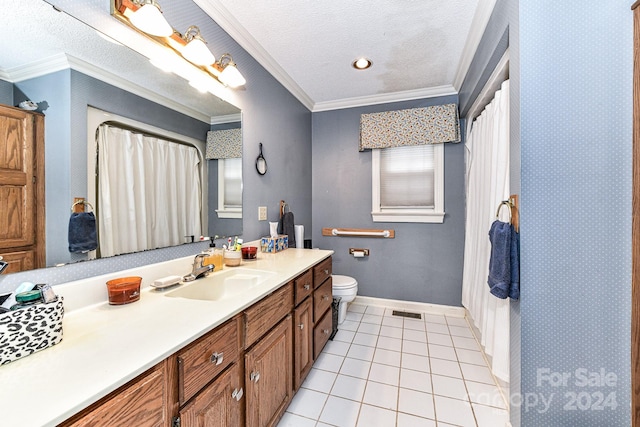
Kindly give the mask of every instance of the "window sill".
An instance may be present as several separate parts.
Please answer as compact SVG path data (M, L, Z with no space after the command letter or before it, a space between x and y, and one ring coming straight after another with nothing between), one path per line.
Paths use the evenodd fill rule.
M242 210L216 210L216 211L218 218L237 219L241 219L242 217Z
M374 222L395 222L418 223L444 223L445 212L372 212L372 217Z

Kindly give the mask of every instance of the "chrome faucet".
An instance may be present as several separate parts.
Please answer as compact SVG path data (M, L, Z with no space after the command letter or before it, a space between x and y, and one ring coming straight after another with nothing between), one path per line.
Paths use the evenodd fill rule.
M209 273L213 271L215 266L213 264L209 264L205 266L203 266L204 259L211 255L204 253L199 254L195 255L191 273L183 277L183 281L188 282L193 281L202 277L206 277Z

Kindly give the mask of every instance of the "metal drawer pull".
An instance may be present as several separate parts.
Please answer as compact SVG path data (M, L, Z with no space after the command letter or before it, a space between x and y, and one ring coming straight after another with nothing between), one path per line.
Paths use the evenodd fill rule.
M255 371L250 374L250 381L257 383L259 381L260 377L260 373Z
M298 327L302 330L304 328L304 324L299 324Z
M324 329L323 332L324 334L328 335L330 334L330 330L328 329Z
M327 276L329 274L329 270L327 269L325 269L324 272Z
M238 391L237 387L232 393L232 398L233 398L238 401L243 397L243 390L241 387Z
M323 299L326 301L330 300L329 299L329 296L327 295L323 295Z
M309 290L310 289L310 285L308 284L306 284L303 286L305 290Z
M214 352L211 356L210 359L211 363L213 363L216 365L220 365L223 361L223 352L217 353L218 352Z

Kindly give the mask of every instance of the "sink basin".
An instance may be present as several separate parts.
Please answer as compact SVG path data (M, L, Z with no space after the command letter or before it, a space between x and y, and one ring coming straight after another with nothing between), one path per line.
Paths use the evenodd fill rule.
M276 273L269 271L240 268L235 268L211 274L207 277L199 279L170 292L164 295L170 297L217 301L233 297L243 293L259 285L267 280Z

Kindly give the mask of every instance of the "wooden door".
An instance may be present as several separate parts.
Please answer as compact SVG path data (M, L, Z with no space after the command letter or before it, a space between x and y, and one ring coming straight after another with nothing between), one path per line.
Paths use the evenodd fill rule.
M290 314L245 354L245 379L246 403L246 419L248 427L264 427L276 425L292 397L292 318Z
M7 272L12 272L44 267L45 263L44 230L44 138L43 127L44 119L42 115L10 107L0 106L0 255L5 256L10 264Z
M241 425L241 414L243 394L242 388L240 384L240 377L238 365L234 364L217 379L204 389L180 411L180 427L236 427Z
M313 322L312 313L313 307L312 302L312 298L308 298L295 309L293 325L294 335L294 390L298 389L311 369L313 362Z

